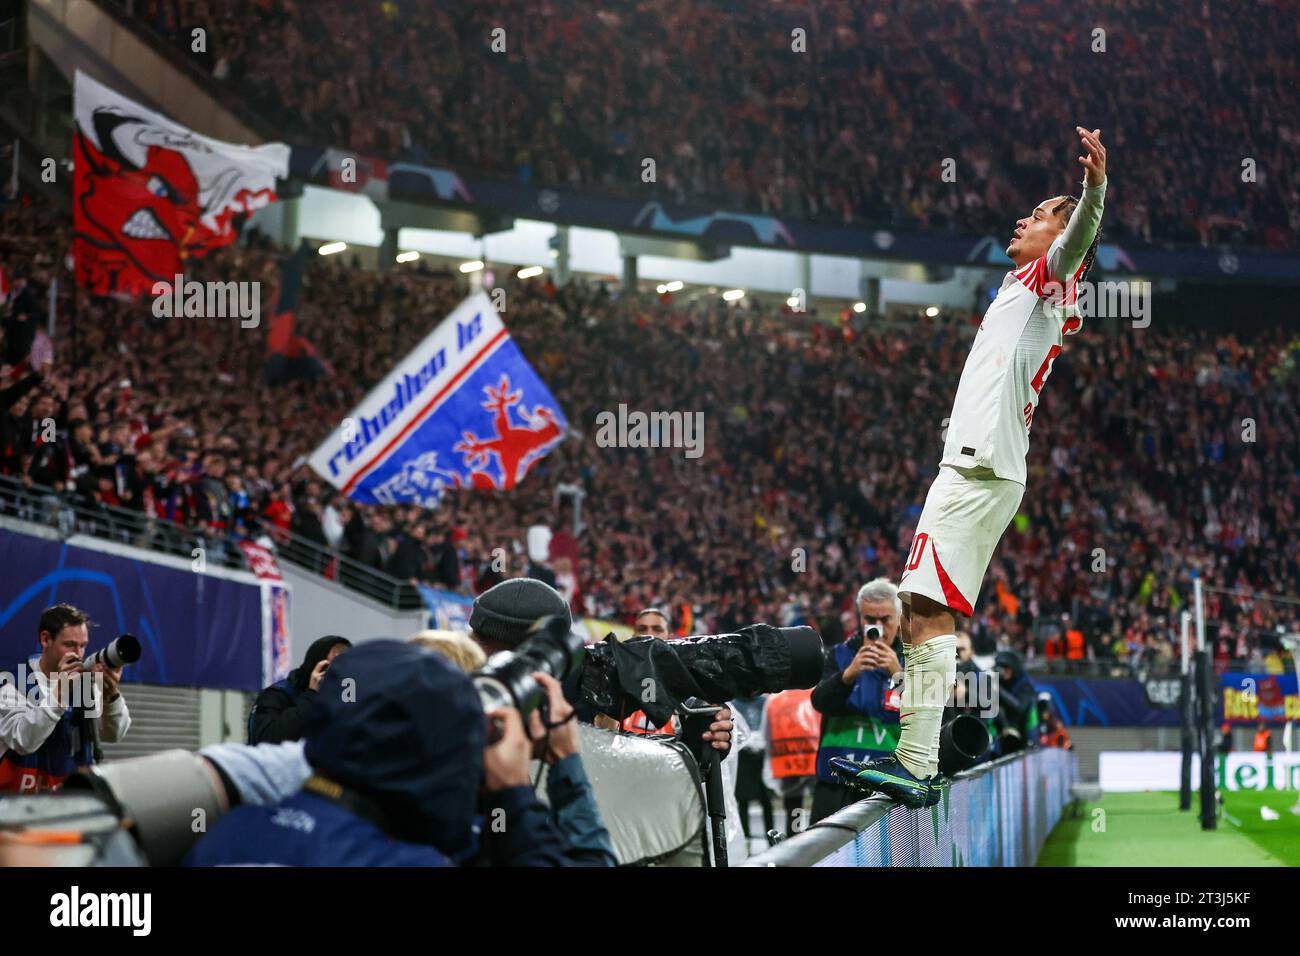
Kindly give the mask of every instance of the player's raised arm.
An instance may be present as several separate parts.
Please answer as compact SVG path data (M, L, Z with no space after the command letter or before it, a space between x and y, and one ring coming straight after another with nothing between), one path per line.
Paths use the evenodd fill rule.
M1103 212L1103 201L1107 183L1106 166L1106 151L1100 140L1100 129L1089 131L1081 127L1075 127L1086 155L1079 156L1078 160L1085 170L1084 186L1081 200L1074 210L1062 235L1051 247L1048 254L1048 272L1055 278L1068 281L1073 278L1098 232Z

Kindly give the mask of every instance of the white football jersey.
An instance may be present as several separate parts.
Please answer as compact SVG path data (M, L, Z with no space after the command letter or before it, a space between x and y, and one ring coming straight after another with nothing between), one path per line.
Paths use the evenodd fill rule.
M1050 253L1006 274L999 292L989 307L965 363L951 413L941 465L959 467L988 467L996 477L1025 483L1030 430L1040 393L1062 348L1064 335L1078 333L1083 323L1078 313L1076 281L1083 267L1081 263L1067 284L1049 274L1048 263L1055 249L1064 239L1064 234L1056 239Z

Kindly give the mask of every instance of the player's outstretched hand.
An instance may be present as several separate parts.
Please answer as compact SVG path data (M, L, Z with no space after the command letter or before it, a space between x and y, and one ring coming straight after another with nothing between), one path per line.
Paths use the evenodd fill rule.
M1106 150L1100 139L1100 129L1089 131L1082 127L1075 127L1086 155L1079 156L1078 160L1085 169L1085 182L1088 187L1095 187L1100 185L1106 180Z

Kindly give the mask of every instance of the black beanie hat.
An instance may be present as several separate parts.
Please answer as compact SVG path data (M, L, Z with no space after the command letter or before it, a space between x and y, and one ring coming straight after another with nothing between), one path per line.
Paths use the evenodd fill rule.
M560 593L544 582L533 578L512 578L499 583L481 594L475 599L469 621L471 631L511 646L517 645L522 642L537 619L549 615L561 615L572 625L568 603Z

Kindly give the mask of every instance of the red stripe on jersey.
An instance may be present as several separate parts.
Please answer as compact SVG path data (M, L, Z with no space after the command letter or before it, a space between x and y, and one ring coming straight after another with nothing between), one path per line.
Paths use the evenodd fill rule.
M937 556L937 552L932 543L931 551L939 580L950 609L957 610L970 617L973 613L973 608L960 591L944 569Z
M1041 257L1026 265L1016 273L1016 277L1029 289L1041 297L1043 291L1043 287L1047 277L1047 265L1045 257Z

